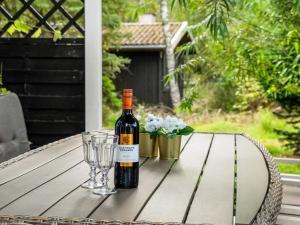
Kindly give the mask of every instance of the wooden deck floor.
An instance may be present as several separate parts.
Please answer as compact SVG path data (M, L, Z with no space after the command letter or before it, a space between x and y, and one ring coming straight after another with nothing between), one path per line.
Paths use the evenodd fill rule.
M284 192L282 206L277 222L278 225L300 225L300 187L284 186Z

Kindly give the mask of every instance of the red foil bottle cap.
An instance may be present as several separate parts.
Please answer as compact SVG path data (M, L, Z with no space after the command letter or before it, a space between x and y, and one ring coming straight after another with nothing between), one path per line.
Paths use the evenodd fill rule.
M132 102L133 94L133 90L131 89L123 89L123 109L132 109L132 105L133 101Z

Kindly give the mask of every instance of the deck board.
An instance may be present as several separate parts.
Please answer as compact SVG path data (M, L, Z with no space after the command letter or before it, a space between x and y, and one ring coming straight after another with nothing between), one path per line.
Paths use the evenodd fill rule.
M17 200L10 204L0 211L1 214L18 215L39 215L46 210L49 206L53 204L69 193L69 192L88 179L89 167L87 164L82 162L78 165L72 168L61 175L40 187L34 190Z
M61 143L55 144L46 149L42 150L39 152L33 154L29 157L27 157L8 166L0 170L0 185L8 182L9 181L21 176L42 166L46 164L71 151L75 149L81 145L81 138L78 134L76 137L72 138Z
M229 135L215 134L206 165L193 201L186 222L192 224L206 223L210 224L227 225L231 225L233 221L233 207L234 173L234 135Z
M12 201L31 191L32 190L37 187L44 184L59 175L65 171L69 170L70 167L74 166L80 162L83 158L82 147L79 147L73 151L69 152L56 160L49 163L43 166L38 170L34 170L30 172L1 186L0 193L1 198L0 205L0 209L7 204Z
M188 143L186 148L181 155L179 161L178 159L168 175L153 195L137 218L137 220L159 221L164 222L176 221L178 222L183 220L192 194L197 183L200 172L203 165L209 149L212 137L210 134L197 134L196 132Z
M237 191L236 222L243 224L249 224L253 220L253 216L257 213L262 201L264 200L268 187L269 174L262 154L255 145L251 144L251 141L245 137L240 135L236 135L237 167Z

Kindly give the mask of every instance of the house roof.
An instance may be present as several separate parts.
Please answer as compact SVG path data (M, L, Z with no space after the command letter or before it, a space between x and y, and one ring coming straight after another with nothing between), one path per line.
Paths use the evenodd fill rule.
M121 40L121 49L165 49L165 39L164 37L162 23L152 23L148 24L134 23L122 23L120 31L123 33L128 35ZM172 34L171 43L174 49L187 33L187 29L188 25L187 22L170 22L170 30Z

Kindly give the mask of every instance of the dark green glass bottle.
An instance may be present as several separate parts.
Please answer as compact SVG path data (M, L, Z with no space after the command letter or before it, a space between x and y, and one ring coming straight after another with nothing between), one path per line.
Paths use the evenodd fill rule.
M119 144L116 161L115 168L115 184L116 188L122 188L126 189L131 188L135 188L138 186L139 176L139 124L137 119L133 116L132 107L133 97L133 93L132 89L123 89L123 111L121 117L116 121L115 128L115 134L119 136Z

